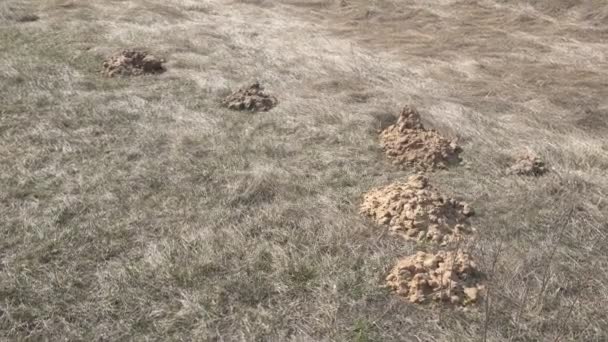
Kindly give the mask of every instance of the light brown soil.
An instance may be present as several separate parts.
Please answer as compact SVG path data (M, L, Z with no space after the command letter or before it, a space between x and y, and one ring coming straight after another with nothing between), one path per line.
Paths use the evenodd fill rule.
M468 225L467 218L473 214L473 210L466 203L447 198L440 194L428 184L428 179L421 175L411 176L406 182L400 182L372 190L365 194L360 210L361 213L372 218L379 224L388 225L393 233L400 235L409 240L416 240L420 242L432 242L444 245L459 238L472 230Z
M412 107L407 106L403 110L396 124L390 126L381 133L381 143L388 157L392 159L394 164L406 167L413 167L418 170L432 170L438 168L445 168L450 164L456 163L460 160L458 156L461 150L457 145L455 141L451 141L445 138L435 131L425 129L421 121L419 113Z
M275 97L265 92L263 88L257 81L249 86L242 88L225 98L222 105L234 110L250 111L254 112L259 111L268 111L277 105L278 101Z
M165 70L163 66L164 60L142 51L124 50L112 56L111 56L104 61L103 66L104 69L102 73L108 77L112 77L117 75L126 76L135 76L145 74L163 73Z
M540 176L546 173L547 169L544 162L539 157L532 154L526 154L517 158L512 166L508 170L509 173L518 175L527 176Z
M412 302L421 304L434 301L453 304L459 306L465 306L479 302L484 289L481 280L481 274L477 271L476 266L469 255L465 253L440 251L436 254L418 252L414 255L399 260L386 279L388 287L398 295Z

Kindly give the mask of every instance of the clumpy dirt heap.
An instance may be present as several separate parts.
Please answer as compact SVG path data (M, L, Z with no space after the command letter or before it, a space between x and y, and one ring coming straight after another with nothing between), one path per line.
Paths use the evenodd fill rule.
M265 92L263 87L257 82L256 82L247 87L242 88L225 98L222 105L234 110L243 110L255 112L258 111L267 111L276 106L278 102L275 97Z
M461 252L451 252L441 251L436 254L418 252L414 255L401 259L386 278L388 287L401 296L413 303L444 302L459 306L465 306L478 302L481 298L481 294L484 288L480 281L481 277L474 263L469 255Z
M396 124L390 126L381 133L381 144L389 158L393 158L393 163L404 166L412 166L419 170L431 170L437 168L446 168L450 163L456 163L460 160L458 155L461 151L455 141L451 141L445 138L435 131L425 129L421 121L419 113L412 107L405 107L402 112Z
M531 154L527 154L521 156L517 158L515 162L508 170L509 173L518 175L527 176L539 176L545 174L547 171L545 164L539 157Z
M112 77L116 75L129 76L135 76L145 74L161 73L165 70L163 66L164 60L154 57L146 52L129 50L124 50L117 54L109 57L103 64L103 74L109 77Z
M420 242L431 242L444 245L459 238L470 231L467 222L467 218L473 215L473 211L468 204L444 197L430 186L427 178L421 175L411 176L406 182L400 182L372 190L364 195L364 199L360 209L361 213L372 218L379 224L388 225L393 233L400 235L409 240L416 240Z

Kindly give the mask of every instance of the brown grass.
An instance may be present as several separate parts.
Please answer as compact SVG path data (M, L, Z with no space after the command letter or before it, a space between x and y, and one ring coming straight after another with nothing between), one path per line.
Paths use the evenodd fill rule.
M6 0L0 4L0 340L51 340L468 341L602 341L608 339L608 316L607 177L608 44L608 8L603 1L505 1L495 0L327 1L130 0L124 1ZM404 178L409 172L394 169L380 150L377 132L407 103L419 108L427 125L461 141L464 165L431 174L431 180L442 192L471 203L477 214L473 221L479 235L473 253L488 278L488 308L466 313L411 306L380 287L395 260L414 251L414 246L390 236L356 213L362 194L372 187ZM104 57L123 48L143 48L168 60L166 74L109 80L98 74ZM248 115L220 107L221 99L240 85L257 78L280 102L271 112ZM551 172L537 179L506 175L512 155L531 149L545 161ZM29 14L39 15L39 21L21 23L9 18Z

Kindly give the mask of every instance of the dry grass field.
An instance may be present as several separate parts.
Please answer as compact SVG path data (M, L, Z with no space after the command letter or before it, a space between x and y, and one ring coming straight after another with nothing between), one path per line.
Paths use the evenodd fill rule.
M0 341L608 341L608 4L604 0L3 0L0 4ZM420 250L433 251L438 247L399 239L358 212L365 191L403 179L415 171L394 167L381 150L378 131L393 123L404 104L417 107L427 125L460 142L462 164L426 174L437 190L471 204L477 214L470 219L477 231L469 251L486 277L486 300L469 310L408 303L382 286L396 260ZM104 58L125 48L141 48L167 60L163 74L107 78L100 73ZM247 113L222 108L222 99L233 90L256 79L279 100L269 112ZM540 177L521 177L506 172L514 157L530 151L545 160L549 172Z

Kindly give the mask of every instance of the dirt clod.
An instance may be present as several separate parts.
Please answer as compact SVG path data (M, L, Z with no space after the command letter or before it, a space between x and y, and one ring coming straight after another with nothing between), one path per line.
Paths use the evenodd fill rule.
M406 106L403 110L396 124L390 126L381 133L381 143L388 157L392 159L394 164L405 166L410 166L422 171L431 170L438 168L445 168L450 164L456 163L460 161L458 154L462 151L455 141L451 141L445 138L435 131L425 129L421 121L419 113L412 107Z
M547 169L544 162L538 156L531 154L525 154L516 158L515 163L508 169L508 173L513 174L525 176L540 176L546 173Z
M248 86L240 89L228 96L223 101L223 105L230 109L236 110L257 112L255 111L268 111L277 105L278 101L275 97L265 92L263 87L257 82L255 82Z
M360 208L361 213L374 219L377 224L388 225L392 233L400 235L409 240L415 240L419 242L431 242L443 245L458 239L472 230L469 226L467 218L475 213L466 203L447 198L440 194L428 184L428 179L421 175L411 176L406 182L399 182L372 190L365 194L363 202Z
M441 251L435 254L420 252L399 260L386 279L388 287L398 295L414 303L423 304L431 302L441 302L459 306L471 305L480 301L484 288L481 280L481 276L470 256L462 252L451 252Z
M135 76L145 74L163 73L165 69L162 64L166 61L162 59L158 58L143 51L128 50L124 50L106 59L103 64L103 74L109 77L112 77L117 75L126 76Z

